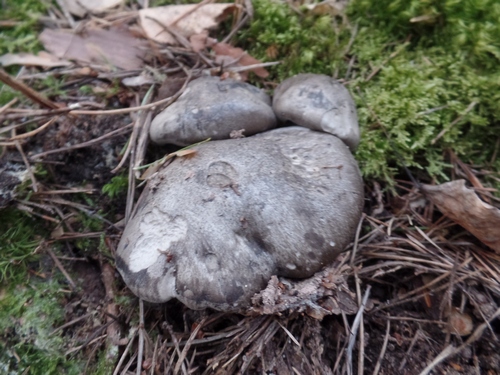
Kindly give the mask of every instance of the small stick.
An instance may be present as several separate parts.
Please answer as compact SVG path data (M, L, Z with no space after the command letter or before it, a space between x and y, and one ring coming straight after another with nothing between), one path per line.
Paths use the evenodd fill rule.
M4 69L0 69L0 81L1 81L15 90L20 92L34 102L40 105L50 109L59 109L60 105L46 98L25 84L19 81L7 74Z
M74 29L76 28L76 24L75 21L66 6L65 1L61 0L56 0L56 1L58 5L61 9L63 14L71 28Z
M60 152L64 152L76 149L88 147L100 142L106 139L122 133L129 128L133 126L133 122L123 127L110 132L102 136L92 140L75 145L51 150L37 154L32 156L31 159L32 160L45 156L56 153Z
M76 285L64 268L62 264L56 256L49 247L45 247L47 252L53 260L57 267L65 277L73 290L76 289Z
M351 253L350 262L350 266L353 267L354 265L354 261L356 253L358 248L359 238L362 226L362 224L366 216L365 213L362 213L361 218L360 218L356 232L355 238L353 246L353 249Z
M378 375L384 355L387 347L388 341L390 334L390 321L388 318L387 323L386 333L383 345L378 359L374 370L373 375Z
M412 351L415 344L420 336L420 330L417 330L417 331L414 336L407 351L406 352L404 357L398 369L398 371L402 371L406 364L410 354Z
M90 312L71 321L60 326L52 331L49 335L50 336L58 332L59 331L71 326L79 322L88 318L93 315L93 312Z
M381 65L374 69L366 79L365 82L367 82L371 80L375 75L379 73L379 72L388 62L399 54L409 43L410 42L405 42L399 49L390 54L390 55L387 59L383 61Z
M29 176L31 181L33 192L37 193L39 189L38 188L37 180L36 179L32 169L19 141L15 140L17 141L14 141L17 149L20 154L25 165Z
M9 102L0 108L0 114L2 114L4 112L17 102L18 100L16 97Z
M51 119L47 122L41 126L34 130L26 133L14 136L7 140L7 141L11 141L28 138L37 134L45 129L53 123L60 117L56 116Z
M108 343L107 352L107 357L115 357L118 351L118 347L121 333L120 326L114 317L119 315L118 305L115 302L115 296L114 283L115 279L113 267L108 262L102 264L101 276L105 288L106 300L107 323L109 323L107 330L107 339Z
M358 366L358 375L363 375L364 371L364 319L362 314L360 319L359 336L359 343ZM361 293L360 280L357 273L356 268L354 273L356 286L356 291L358 298L358 304L361 308Z
M240 72L262 68L276 65L281 64L281 61L274 61L276 62L271 62L261 63L249 65L234 67L230 67L224 69L231 72Z
M200 330L204 325L206 318L204 318L196 327L191 334L186 345L183 349L181 353L174 369L174 374L177 374L180 370L180 368L183 364L186 357L188 353L189 348L191 347L191 343L194 339Z
M250 18L248 14L244 16L238 23L229 33L222 41L222 43L228 43L229 40L248 22L249 18Z
M174 101L178 98L174 96L173 97L169 97L146 105L134 107L125 108L112 110L73 110L69 112L70 114L81 115L107 115L124 114L157 107L167 103L167 105L172 104L170 103Z
M129 341L117 365L113 373L113 375L118 375L119 372L122 365L125 360L127 352L129 351L133 343L135 338L137 335L137 330L134 330L132 336Z
M203 6L209 3L213 2L213 0L204 0L199 3L195 5L192 9L184 13L179 16L167 26L172 27L174 26L181 20L185 18L196 11Z
M140 317L139 326L139 332L138 353L137 360L136 375L141 375L143 357L144 345L144 309L143 300L139 298L139 312L140 314L139 319Z
M348 370L348 374L352 374L352 353L355 343L358 329L360 325L363 314L371 289L371 285L368 285L360 307L359 308L352 326L350 334L348 347L346 353Z
M158 346L159 342L161 339L161 335L159 335L156 340L154 349L153 354L151 366L151 371L150 375L154 375L156 364L158 350Z
M432 146L433 145L447 132L455 125L465 117L465 116L479 103L474 101L470 103L470 104L466 109L464 113L458 117L448 126L443 129L431 142Z
M110 172L117 173L119 169L123 166L129 155L132 149L132 148L136 147L136 139L138 135L139 131L143 126L144 120L144 112L140 111L135 121L131 136L130 136L127 147L124 153L122 158L117 166ZM149 89L145 95L142 101L141 105L149 104L150 99L153 91L154 85L151 85Z

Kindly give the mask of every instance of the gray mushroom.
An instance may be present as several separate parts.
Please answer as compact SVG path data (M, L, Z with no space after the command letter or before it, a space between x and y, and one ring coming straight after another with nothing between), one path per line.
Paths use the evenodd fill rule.
M273 99L273 108L278 119L282 121L290 121L294 124L335 135L342 140L354 151L358 146L360 139L359 127L355 105L351 96L345 87L329 76L314 74L299 74L284 81L276 88Z
M192 309L212 308L224 311L233 311L248 307L254 294L264 288L273 274L293 278L307 278L334 260L352 239L362 211L363 201L363 184L356 162L345 144L334 136L299 127L288 127L273 130L247 138L215 141L196 146L196 153L191 158L178 158L157 173L148 183L139 201L136 212L127 225L117 250L116 265L130 289L142 299L153 302L162 302L176 298Z
M207 76L195 80L189 83L185 91L178 100L156 116L152 122L150 130L150 139L157 144L171 144L181 146L186 146L210 138L214 140L229 139L231 131L238 131L244 129L244 135L248 136L274 128L277 121L271 106L271 102L269 96L255 86L229 79L222 80L218 77Z

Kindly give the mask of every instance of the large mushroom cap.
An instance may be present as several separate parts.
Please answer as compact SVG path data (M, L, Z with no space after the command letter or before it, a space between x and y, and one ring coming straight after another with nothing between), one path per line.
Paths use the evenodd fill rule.
M276 88L273 99L273 108L279 120L284 121L290 121L297 125L332 134L344 141L352 151L356 149L360 140L359 128L355 104L349 92L345 87L329 76L314 74L299 74L284 81Z
M363 186L357 164L346 145L335 136L298 127L290 127L274 130L248 138L211 142L197 146L193 157L179 158L156 174L149 182L139 201L136 212L127 225L117 250L116 264L126 283L136 295L147 301L163 302L175 297L192 309L210 307L222 311L236 310L247 307L253 295L264 287L272 275L300 278L309 277L332 261L352 239L362 211L363 201Z
M180 146L186 146L210 138L214 140L229 139L232 131L244 130L244 134L248 136L271 129L276 127L276 118L271 106L271 102L269 96L257 87L241 82L230 79L222 80L218 77L207 76L199 78L189 83L185 91L178 100L156 116L152 122L150 130L150 139L157 144L172 144Z

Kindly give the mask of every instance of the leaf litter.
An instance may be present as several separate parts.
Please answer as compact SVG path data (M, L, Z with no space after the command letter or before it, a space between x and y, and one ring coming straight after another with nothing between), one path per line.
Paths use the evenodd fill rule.
M428 185L423 185L422 189L428 199L437 206L442 213L466 229L488 246L500 254L500 210L492 205L484 202L476 195L474 191L465 186L465 180L456 180L436 186Z
M366 371L378 368L389 374L404 370L409 374L431 369L459 369L463 372L477 370L476 362L486 371L496 349L490 345L498 332L492 322L498 315L500 296L500 257L475 240L468 231L457 231L452 207L457 204L460 214L456 221L482 240L493 244L497 241L469 226L491 206L472 198L462 182L454 182L460 188L453 193L443 186L430 193L446 217L439 214L410 183L401 182L393 192L384 192L367 183L367 207L355 241L332 266L306 280L299 281L273 277L266 288L254 298L253 306L243 315L188 310L175 300L160 307L140 304L116 277L111 263L124 218L133 208L136 186L135 175L153 159L149 172L153 174L165 152L152 151L143 159L147 143L146 130L152 113L173 102L190 78L204 74L234 74L230 67L259 65L258 61L245 62L246 54L226 41L218 42L205 32L214 26L203 26L191 34L182 30L182 21L210 4L203 3L169 21L153 22L175 30L169 47L141 39L140 25L135 10L125 9L124 13L95 15L92 22L83 21L78 30L49 30L47 50L55 49L54 55L73 61L74 67L56 67L46 72L29 63L11 84L22 93L28 95L25 87L12 83L63 76L65 95L30 92L33 102L50 109L39 110L24 102L0 107L0 133L4 159L19 166L24 154L26 165L49 165L53 180L38 179L39 191L10 202L16 207L42 219L49 229L44 247L60 241L66 243L70 251L52 252L60 260L57 266L64 274L72 275L77 288L68 294L66 322L59 328L67 342L67 355L87 357L91 365L97 364L100 350L105 350L115 373L148 371L154 373L218 373L339 374L351 370L355 361ZM94 195L113 175L110 171L118 165L116 172L129 176L128 194L119 196L123 201L114 201ZM101 253L86 253L77 241L98 237ZM90 206L77 198L84 190L104 212L110 212L105 219ZM84 226L77 216L82 213L102 223L97 232ZM139 86L129 85L115 87L113 81L144 76ZM149 97L147 93L157 83L165 82L164 96ZM466 204L472 204L477 213L472 220L464 220ZM114 56L112 45L121 40L124 51ZM189 157L190 151L171 150L168 155ZM80 91L82 85L90 85L92 94ZM37 124L39 131L30 134L29 124ZM453 353L461 355L439 364ZM114 300L115 296L128 299L126 303ZM68 260L74 254L84 261ZM71 22L60 15L60 22ZM66 48L57 48L63 41ZM180 43L179 35L187 39Z

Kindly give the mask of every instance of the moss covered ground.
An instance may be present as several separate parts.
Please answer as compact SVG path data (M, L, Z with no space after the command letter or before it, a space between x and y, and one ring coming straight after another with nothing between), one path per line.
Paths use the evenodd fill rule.
M500 169L500 159L495 157L499 146L500 124L500 68L500 2L493 0L451 1L434 1L354 0L349 3L345 17L333 17L329 14L315 16L302 9L294 10L286 4L265 0L256 0L254 4L256 16L250 27L241 33L239 41L248 49L249 53L265 61L280 60L282 64L271 68L272 78L278 82L301 71L327 74L345 82L356 101L362 133L362 143L356 155L365 178L382 180L390 184L403 165L424 171L423 178L443 182L449 177L448 150L452 150L466 161L497 173ZM490 180L497 187L498 182Z

